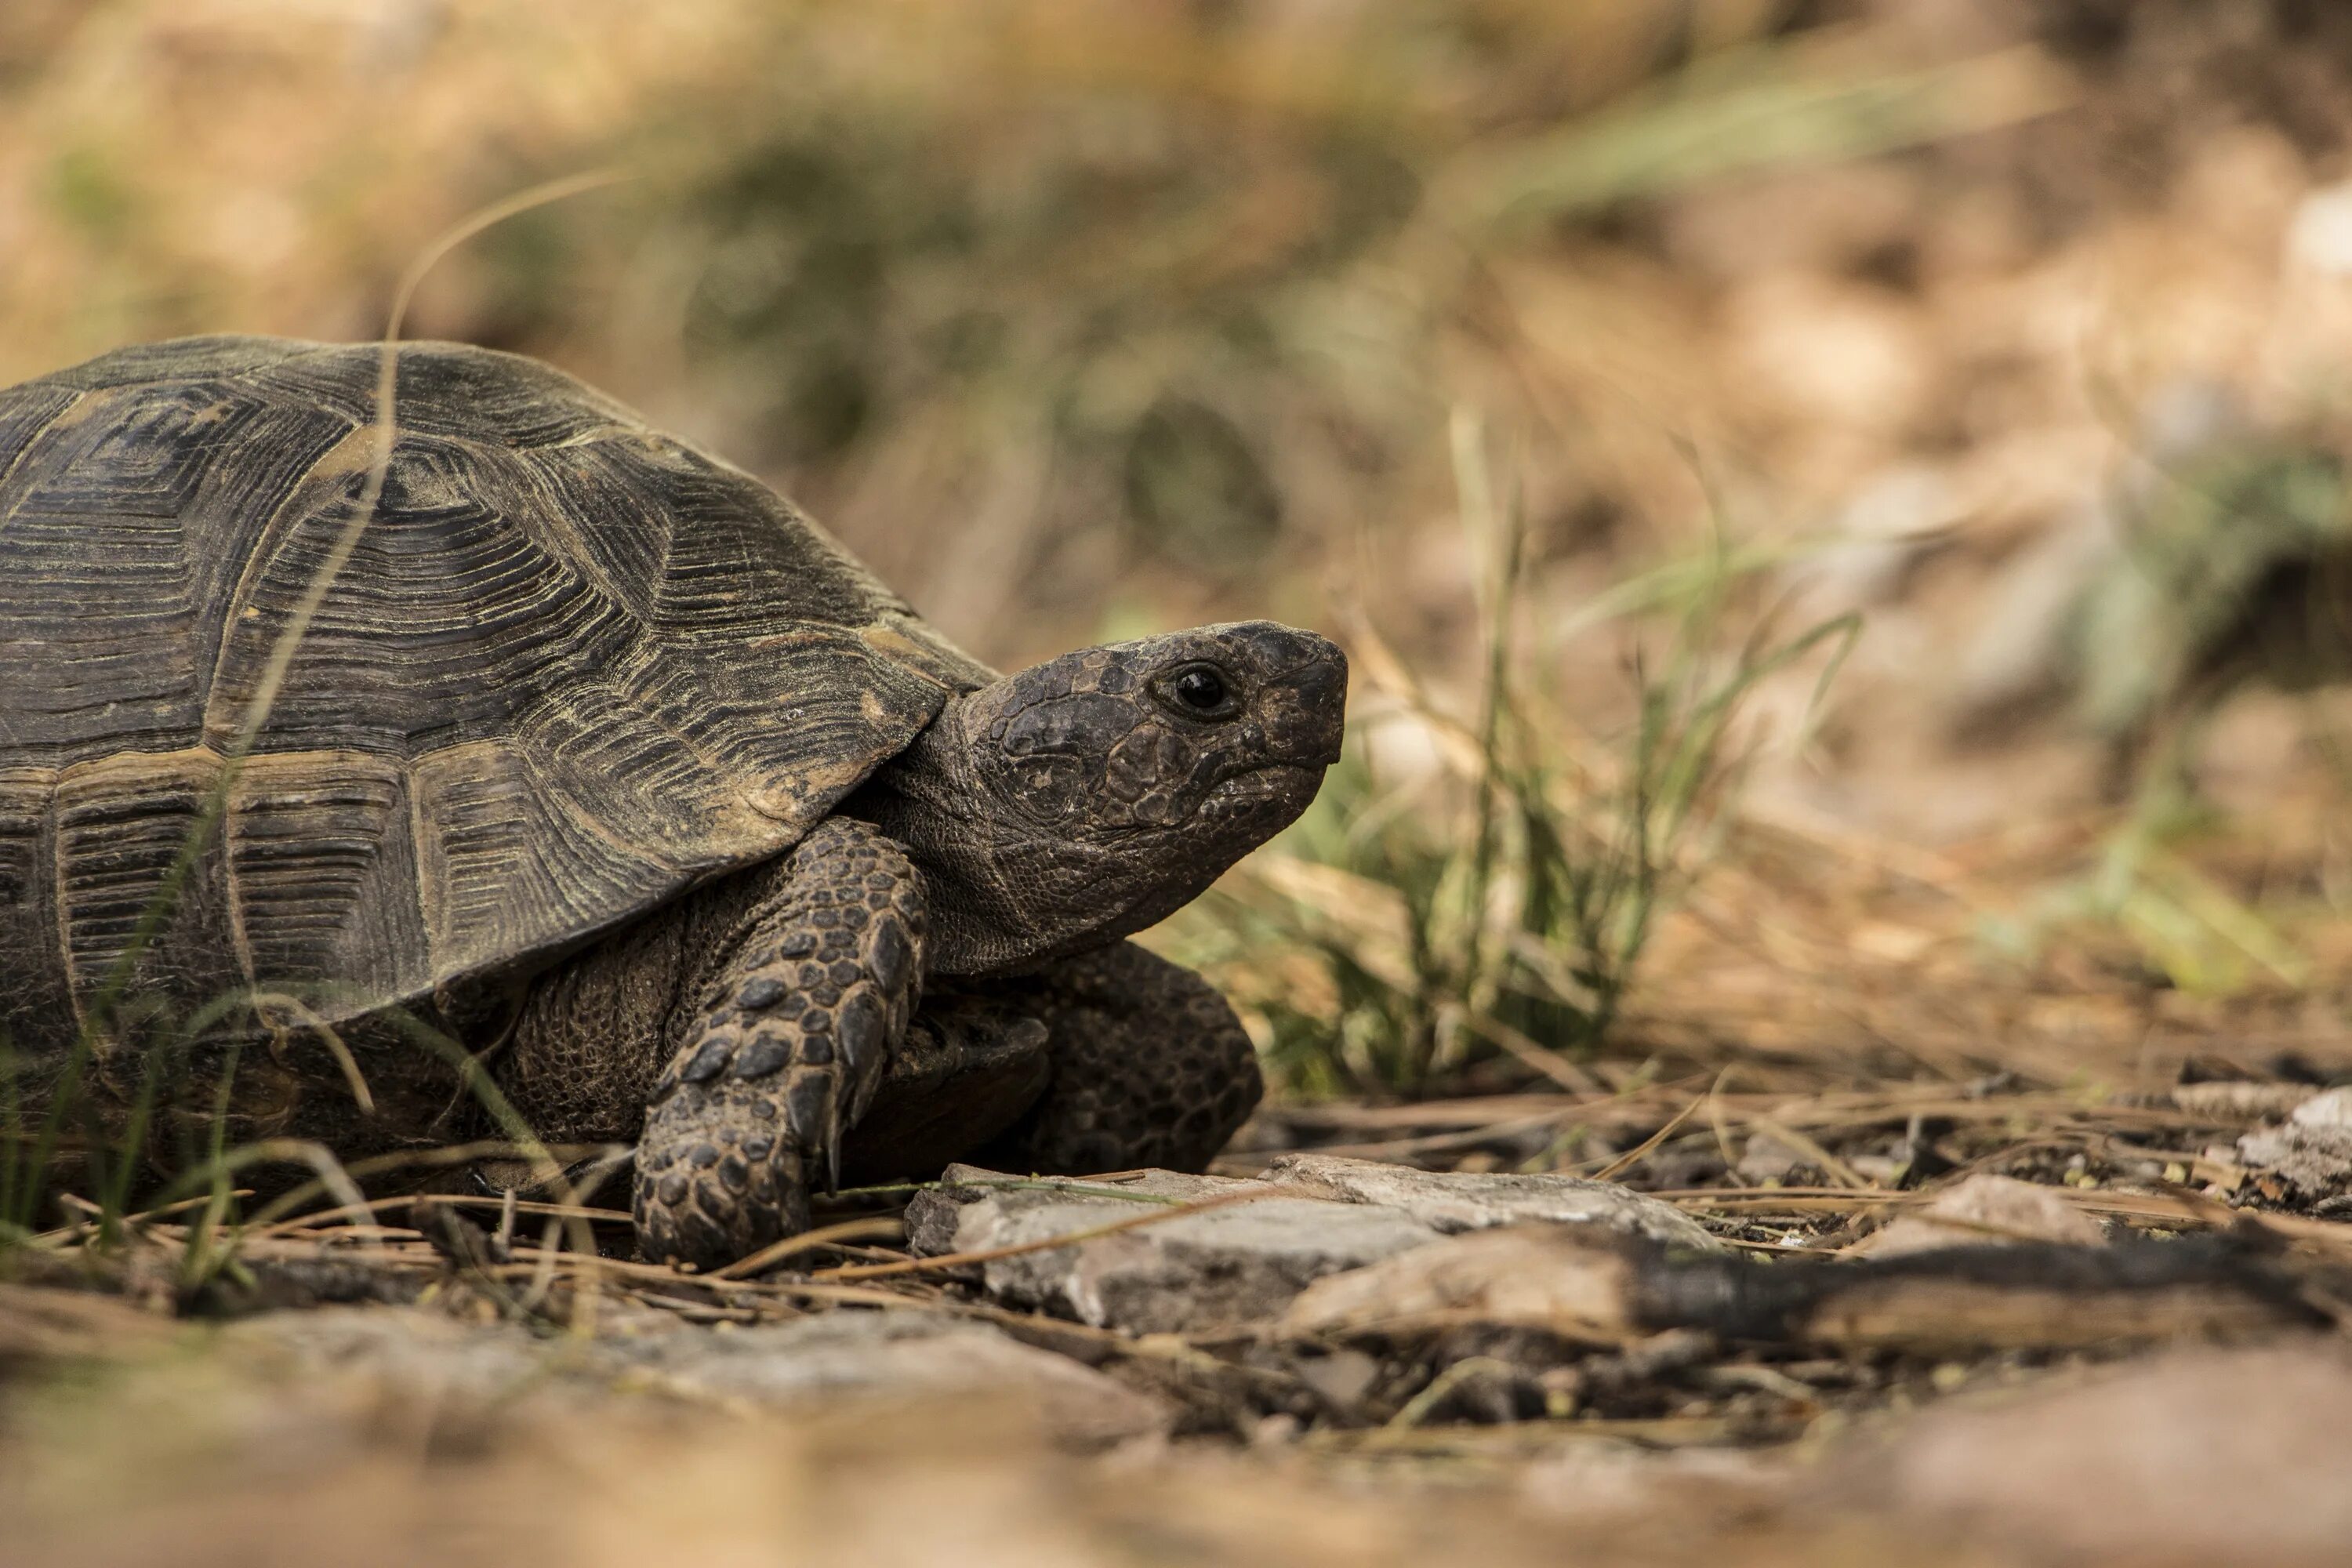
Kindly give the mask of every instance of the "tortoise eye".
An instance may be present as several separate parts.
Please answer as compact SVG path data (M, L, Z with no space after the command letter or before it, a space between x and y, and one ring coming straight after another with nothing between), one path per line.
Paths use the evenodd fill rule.
M1228 680L1213 665L1193 664L1180 668L1168 680L1165 689L1178 710L1192 717L1215 718L1229 715L1236 707Z

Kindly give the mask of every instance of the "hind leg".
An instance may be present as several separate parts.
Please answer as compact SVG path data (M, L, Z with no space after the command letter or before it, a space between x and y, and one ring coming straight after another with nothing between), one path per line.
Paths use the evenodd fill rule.
M1049 1032L1047 1087L1027 1114L972 1156L997 1169L1073 1175L1150 1166L1202 1171L1254 1110L1264 1088L1254 1047L1223 996L1197 974L1128 942L1065 960L1040 975L990 986L1005 1003L1042 1020Z
M845 1182L853 1186L935 1175L946 1165L1006 1131L1038 1102L1051 1074L1047 1025L1019 1005L983 989L929 997L910 1025L868 1111L846 1141L843 1157Z
M1196 975L1129 942L1070 960L1036 977L944 984L924 1001L865 1117L845 1142L844 1170L854 1185L931 1175L961 1158L1024 1173L1074 1174L1151 1165L1198 1171L1221 1148L1260 1098L1260 1079L1253 1048L1223 997Z

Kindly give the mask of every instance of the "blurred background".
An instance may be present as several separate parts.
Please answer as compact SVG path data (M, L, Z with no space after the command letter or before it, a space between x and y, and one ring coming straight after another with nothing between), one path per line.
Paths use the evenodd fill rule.
M37 375L128 341L213 331L373 337L409 260L467 216L539 183L603 168L628 176L493 226L431 273L408 329L544 356L794 494L951 636L1000 666L1156 627L1264 614L1329 629L1356 655L1355 754L1301 829L1160 941L1218 971L1295 1092L1577 1080L1593 1052L1834 1045L1938 1062L1987 1043L2175 1072L2169 1024L2233 1018L2231 1050L2326 1053L2352 876L2342 824L2348 532L2342 473L2352 318L2352 11L2309 0L9 0L0 7L0 382Z

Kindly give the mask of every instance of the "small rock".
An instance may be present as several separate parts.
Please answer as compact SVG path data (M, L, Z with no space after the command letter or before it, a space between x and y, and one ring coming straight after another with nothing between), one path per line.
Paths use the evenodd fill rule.
M1339 1349L1327 1355L1300 1359L1292 1368L1294 1374L1336 1409L1348 1410L1358 1406L1378 1381L1383 1369L1372 1356L1353 1350Z
M1156 1173L1119 1185L1122 1192L1160 1198L1248 1197L1225 1207L1182 1215L1075 1243L991 1260L980 1266L983 1289L1004 1303L1060 1311L1087 1323L1139 1333L1195 1331L1261 1323L1277 1315L1312 1280L1385 1258L1438 1238L1436 1229L1397 1209L1282 1194L1270 1184ZM1067 1237L1152 1212L1133 1198L1105 1195L1081 1182L952 1189L923 1195L908 1215L909 1243L925 1255L988 1251ZM958 1165L947 1179L1009 1184L1019 1179Z
M1633 1268L1618 1240L1583 1226L1538 1224L1487 1230L1444 1238L1379 1263L1314 1283L1282 1315L1281 1329L1295 1335L1377 1331L1405 1322L1435 1318L1531 1328L1612 1343L1633 1331Z
M2352 1130L2352 1088L2336 1088L2315 1094L2297 1104L2291 1113L2290 1121L2303 1127Z
M1766 1131L1751 1135L1734 1171L1742 1180L1761 1186L1799 1184L1800 1174L1819 1173L1818 1160Z
M1291 1153L1276 1159L1258 1179L1267 1184L1301 1190L1348 1204L1381 1205L1402 1211L1439 1232L1451 1234L1532 1222L1592 1226L1674 1246L1708 1251L1728 1250L1693 1219L1667 1203L1614 1184L1558 1174L1432 1173L1385 1163L1309 1153Z
M2000 1175L1979 1173L1947 1188L1916 1212L1899 1216L1847 1250L1853 1256L1888 1257L1954 1247L2036 1241L2100 1246L2106 1237L2098 1223L2047 1187Z
M1285 1413L1275 1413L1259 1418L1251 1428L1249 1440L1254 1447L1278 1447L1296 1441L1301 1429L1301 1423L1297 1416Z
M1891 1187L1899 1184L1909 1168L1910 1161L1908 1156L1860 1152L1844 1155L1844 1163L1850 1170L1868 1182L1883 1186Z
M2235 1147L2236 1163L2284 1180L2306 1202L2319 1201L2352 1190L2352 1089L2336 1089L2315 1095L2297 1104L2284 1122L2259 1128L2240 1137Z

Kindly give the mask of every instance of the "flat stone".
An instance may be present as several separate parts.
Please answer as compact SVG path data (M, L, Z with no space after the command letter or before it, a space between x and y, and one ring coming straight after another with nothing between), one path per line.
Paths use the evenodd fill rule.
M1391 1163L1310 1153L1280 1155L1258 1179L1267 1184L1349 1204L1380 1205L1402 1211L1444 1235L1533 1222L1598 1226L1675 1247L1711 1251L1728 1249L1691 1217L1663 1201L1614 1184L1565 1175L1426 1172Z
M779 1324L719 1330L660 1321L595 1338L543 1337L507 1323L469 1323L425 1309L347 1307L263 1314L224 1327L218 1336L222 1348L256 1369L308 1384L348 1377L474 1416L512 1416L523 1410L576 1412L617 1396L685 1400L696 1405L812 1414L835 1407L997 1401L1021 1408L1046 1434L1065 1447L1091 1449L1167 1431L1173 1415L1165 1404L1065 1357L1021 1343L991 1325L930 1312L840 1310Z
M625 1352L639 1374L653 1373L663 1389L796 1413L846 1403L907 1403L970 1398L1018 1400L1060 1444L1088 1450L1168 1431L1173 1414L1165 1404L1065 1357L1022 1343L990 1325L925 1311L832 1311L801 1321L723 1332L671 1333L635 1342Z
M908 1247L921 1257L971 1249L956 1243L962 1208L989 1200L1008 1210L1050 1202L1098 1199L1114 1205L1106 1219L1119 1217L1117 1205L1129 1205L1125 1212L1197 1202L1238 1192L1268 1191L1265 1183L1154 1169L1127 1173L1111 1180L1013 1175L957 1162L945 1167L937 1186L917 1194L904 1215Z
M1392 1331L1400 1325L1441 1321L1541 1329L1570 1337L1612 1343L1633 1331L1633 1267L1624 1257L1624 1244L1590 1226L1535 1224L1454 1235L1346 1274L1318 1280L1293 1300L1279 1321L1284 1331L1297 1336Z
M1847 1250L1853 1256L1889 1257L1956 1247L2046 1242L2090 1246L2104 1245L2107 1237L2098 1223L2048 1187L1997 1174L1982 1173L1969 1177L1939 1193L1917 1210L1899 1216Z
M394 1387L423 1399L445 1401L461 1408L491 1403L504 1392L528 1389L550 1363L551 1342L511 1323L471 1323L427 1308L339 1305L264 1312L221 1325L215 1342L236 1361L302 1380L350 1376Z
M958 1165L946 1180L979 1184L923 1194L908 1214L909 1244L927 1255L994 1251L1070 1237L1206 1198L1236 1198L1227 1206L1150 1221L1124 1230L979 1264L983 1289L1008 1305L1052 1310L1087 1323L1138 1333L1197 1331L1263 1324L1316 1279L1375 1262L1438 1238L1437 1229L1398 1209L1286 1194L1270 1184L1154 1173L1119 1184L1116 1197L1099 1184L1033 1182Z

